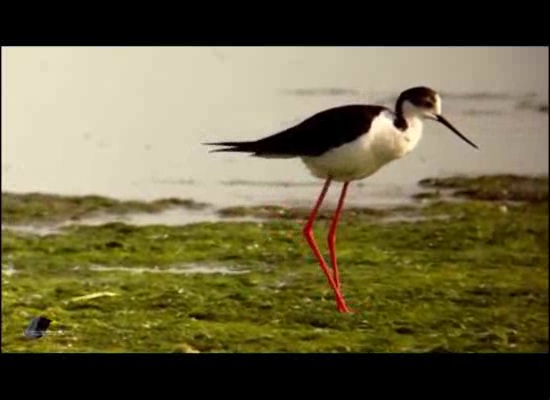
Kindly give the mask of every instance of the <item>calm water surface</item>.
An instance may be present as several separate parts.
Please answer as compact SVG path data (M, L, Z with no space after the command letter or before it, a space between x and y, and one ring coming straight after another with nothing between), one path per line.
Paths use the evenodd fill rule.
M317 75L300 73L300 52L291 52L283 72L277 70L280 66L267 63L241 49L226 50L204 49L138 51L125 49L69 50L44 48L34 50L12 49L3 55L2 88L2 191L74 194L96 194L126 199L151 199L167 197L193 198L217 206L272 203L310 206L323 184L310 176L299 160L264 160L238 154L209 154L205 141L253 139L281 130L324 108L347 103L372 102L391 106L400 89L430 80L409 78L393 83L394 74L385 74L381 82L370 82L356 72L342 81L335 79L336 71L317 70ZM415 190L420 179L451 174L508 173L548 174L548 113L536 110L536 106L548 103L547 92L515 88L498 91L491 87L478 89L471 75L456 73L462 80L462 86L443 74L432 84L438 88L449 82L447 93L442 89L444 115L480 147L479 151L472 149L444 127L432 122L426 122L424 138L413 153L383 168L377 174L350 189L348 204L375 206L405 202ZM328 196L329 203L335 201L338 193L335 186Z

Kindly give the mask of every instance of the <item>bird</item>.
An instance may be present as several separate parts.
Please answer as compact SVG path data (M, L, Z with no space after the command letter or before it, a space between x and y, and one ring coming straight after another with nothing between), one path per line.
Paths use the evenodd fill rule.
M324 181L321 191L310 212L302 233L319 264L334 294L337 312L346 313L354 312L347 304L342 292L335 244L337 227L344 205L345 198L350 184L370 177L384 166L409 154L417 147L423 135L425 121L435 121L442 124L473 148L478 149L478 146L456 129L442 114L442 100L438 91L426 86L415 86L402 91L398 96L392 109L386 106L359 102L340 105L325 109L315 113L287 128L255 140L208 142L202 145L219 146L209 152L228 152L247 153L251 156L272 159L299 158L312 176ZM314 223L329 188L333 182L342 183L339 199L332 217L327 239L331 265L331 271L322 256L313 234Z

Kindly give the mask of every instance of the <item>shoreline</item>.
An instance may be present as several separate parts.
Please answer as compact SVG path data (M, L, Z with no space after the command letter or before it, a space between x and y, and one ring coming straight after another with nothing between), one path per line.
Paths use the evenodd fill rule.
M309 211L307 206L278 205L276 202L256 205L241 205L221 207L210 203L200 202L187 198L163 198L151 201L123 200L96 195L74 196L40 193L24 193L2 192L2 230L44 234L59 233L63 228L71 226L98 226L111 223L121 223L138 226L151 225L161 225L176 226L205 222L225 222L264 221L278 218L296 220L307 218ZM438 202L460 202L468 200L496 201L504 205L512 205L519 202L539 202L548 200L548 176L530 175L497 174L493 175L468 176L460 175L437 178L426 178L417 182L418 190L401 202L376 206L358 206L350 203L344 210L343 218L365 216L382 222L387 218L398 220L419 217L423 207ZM326 219L330 217L333 205L326 204L320 211L320 219ZM278 187L284 183L278 183L273 186Z

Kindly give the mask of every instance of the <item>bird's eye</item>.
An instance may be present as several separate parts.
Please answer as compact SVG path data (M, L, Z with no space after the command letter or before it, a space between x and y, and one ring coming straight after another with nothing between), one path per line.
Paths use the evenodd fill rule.
M428 100L424 102L423 105L426 108L432 108L434 104L430 101Z

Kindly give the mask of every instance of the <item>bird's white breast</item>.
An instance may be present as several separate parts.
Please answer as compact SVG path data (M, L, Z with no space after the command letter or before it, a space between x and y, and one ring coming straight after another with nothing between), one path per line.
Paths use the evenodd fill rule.
M402 157L409 153L415 148L422 136L422 121L417 118L408 120L408 129L402 132L393 125L394 116L391 112L386 111L373 120L370 130L353 141L332 149L317 157L302 157L303 161L314 176L325 179L329 177L337 181L348 181L366 178L391 161Z

